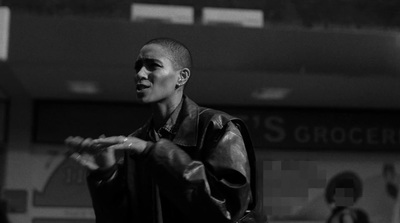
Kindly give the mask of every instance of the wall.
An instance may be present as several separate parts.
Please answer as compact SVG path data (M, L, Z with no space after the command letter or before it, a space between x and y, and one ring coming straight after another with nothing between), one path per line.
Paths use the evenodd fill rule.
M4 186L4 190L12 189L10 196L15 196L22 201L23 206L18 207L18 209L22 210L23 214L14 216L13 222L30 222L29 214L30 208L26 206L29 204L29 189L31 184L32 168L31 164L32 158L30 152L31 124L32 122L31 117L32 113L31 100L28 94L16 78L7 63L0 63L1 78L1 87L10 101L9 106L9 117L7 129L8 137L7 135L6 152L6 158ZM7 197L8 192L4 191L4 195ZM27 198L26 202L23 201Z

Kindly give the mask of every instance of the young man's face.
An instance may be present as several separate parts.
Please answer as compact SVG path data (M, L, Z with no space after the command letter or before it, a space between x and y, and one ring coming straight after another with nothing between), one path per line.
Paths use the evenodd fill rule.
M173 59L167 50L165 50L162 46L155 44L144 45L141 50L135 64L136 76L135 74L136 90L137 96L140 101L146 103L157 103L172 100L176 93L176 86L178 79L180 70L175 69Z

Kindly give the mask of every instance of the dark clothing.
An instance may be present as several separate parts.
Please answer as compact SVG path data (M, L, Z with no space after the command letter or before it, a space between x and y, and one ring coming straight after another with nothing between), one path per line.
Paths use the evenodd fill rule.
M176 122L168 127L156 132L160 138L157 142L152 135L151 120L131 135L143 139L156 141L148 146L142 154L133 154L125 152L123 161L112 169L104 172L94 172L88 176L88 183L95 211L97 223L115 222L122 223L134 222L147 223L230 222L235 222L250 208L255 205L255 157L248 133L242 121L222 112L198 106L188 98L184 97Z

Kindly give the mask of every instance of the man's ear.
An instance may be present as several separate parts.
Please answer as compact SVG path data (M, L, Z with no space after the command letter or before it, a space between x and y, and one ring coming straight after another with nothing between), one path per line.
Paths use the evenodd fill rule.
M189 79L191 74L190 75L190 70L188 68L184 68L180 71L178 81L177 83L178 87L185 85Z

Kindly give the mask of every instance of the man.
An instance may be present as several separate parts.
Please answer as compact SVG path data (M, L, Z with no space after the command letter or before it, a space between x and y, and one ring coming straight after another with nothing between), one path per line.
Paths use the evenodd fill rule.
M248 133L243 123L238 119L219 111L200 107L183 94L183 90L191 75L191 56L189 50L182 44L169 38L159 38L147 42L141 49L135 64L136 73L135 77L137 97L140 101L151 105L152 115L149 121L142 127L129 136L101 137L97 139L70 137L66 139L66 143L71 149L71 157L89 169L88 182L97 223L110 222L170 223L207 222L236 222L255 206L255 160L253 150ZM124 151L124 158L117 158L116 151ZM252 216L241 221L252 222Z

